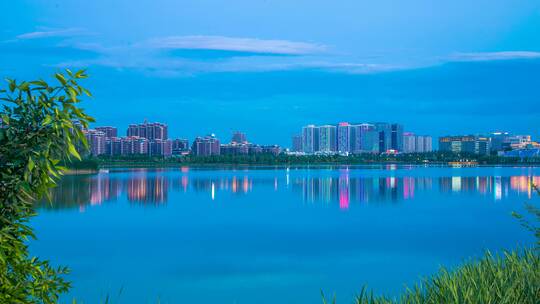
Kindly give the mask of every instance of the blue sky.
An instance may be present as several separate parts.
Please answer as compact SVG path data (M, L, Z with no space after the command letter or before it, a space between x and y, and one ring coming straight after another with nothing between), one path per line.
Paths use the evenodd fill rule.
M248 133L248 138L257 143L290 145L290 137L306 124L373 121L396 121L404 124L406 130L435 136L503 130L540 136L540 2L503 0L456 1L331 1L277 0L251 1L103 0L83 1L22 0L1 2L0 11L4 12L0 30L0 77L15 77L19 79L42 78L64 68L87 68L91 77L85 84L96 96L83 104L102 125L117 125L123 134L127 124L147 119L169 123L171 136L191 138L211 132L228 141L232 131L238 129Z

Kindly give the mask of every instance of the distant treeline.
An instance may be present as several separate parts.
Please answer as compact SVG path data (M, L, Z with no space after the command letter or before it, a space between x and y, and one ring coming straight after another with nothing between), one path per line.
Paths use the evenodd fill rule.
M235 165L298 165L321 164L365 164L388 163L417 164L447 164L451 162L474 162L481 165L498 164L540 164L540 158L516 158L493 156L485 156L463 153L433 152L429 153L405 154L392 155L362 154L346 156L338 155L293 155L281 154L277 155L269 154L235 155L196 156L192 155L166 158L162 157L152 157L143 155L125 156L102 156L68 164L68 168L77 170L86 169L94 170L100 167L140 167L190 165L210 165L214 164Z

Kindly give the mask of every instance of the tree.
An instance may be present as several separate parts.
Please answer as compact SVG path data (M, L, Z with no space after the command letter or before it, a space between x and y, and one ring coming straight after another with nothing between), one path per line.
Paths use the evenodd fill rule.
M30 256L26 242L35 237L28 223L29 219L36 214L33 202L45 196L65 169L59 164L69 162L72 158L80 159L77 147L87 147L82 128L87 128L89 122L94 121L78 105L81 95L91 96L90 92L78 84L79 79L88 78L84 70L73 73L67 69L66 72L54 74L56 85L51 86L43 80L23 82L7 79L8 86L6 90L0 90L1 107L0 112L0 303L56 303L60 294L67 291L71 285L63 277L68 271L65 267L54 268L47 262Z

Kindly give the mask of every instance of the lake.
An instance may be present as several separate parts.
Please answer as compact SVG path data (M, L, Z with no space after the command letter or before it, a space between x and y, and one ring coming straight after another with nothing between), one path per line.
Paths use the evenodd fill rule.
M85 303L96 303L109 297L112 303L285 303L321 303L320 290L329 295L336 294L339 303L349 303L365 283L377 293L395 295L420 278L435 273L441 265L453 267L474 256L479 257L486 250L499 251L534 244L534 239L511 215L512 210L522 211L525 201L540 201L532 188L533 183L540 184L540 167L475 167L469 168L377 165L372 166L329 166L293 168L254 167L236 168L117 169L95 175L66 176L53 192L53 203L40 203L38 216L31 221L39 239L30 243L32 253L50 260L55 265L68 265L72 271L68 278L73 282L73 290L63 298L66 303L74 297Z

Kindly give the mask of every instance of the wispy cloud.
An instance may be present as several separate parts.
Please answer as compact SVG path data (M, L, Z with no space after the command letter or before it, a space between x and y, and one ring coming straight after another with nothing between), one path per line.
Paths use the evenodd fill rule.
M80 28L67 28L65 29L43 29L43 30L26 33L16 36L16 39L22 40L37 39L43 38L60 37L70 37L90 35L90 32L84 29Z
M528 59L536 59L540 58L540 52L528 51L505 51L503 52L488 52L466 53L458 53L450 56L450 61L488 61L505 60Z
M196 50L214 50L258 53L290 55L304 55L321 53L327 50L326 46L312 43L283 40L270 40L251 38L244 38L217 36L173 36L169 37L151 39L140 46L156 49L164 49L173 50L177 49Z

